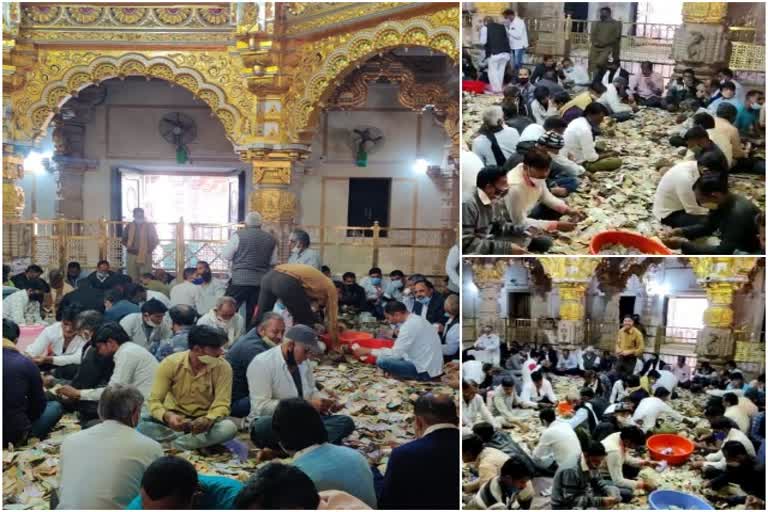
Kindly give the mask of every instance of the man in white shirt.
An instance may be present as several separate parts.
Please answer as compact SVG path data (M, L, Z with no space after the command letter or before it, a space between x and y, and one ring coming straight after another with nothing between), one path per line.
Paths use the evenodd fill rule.
M572 155L575 162L582 165L588 171L612 171L618 169L622 164L621 159L613 153L597 154L592 127L599 127L608 112L605 106L598 102L592 102L584 108L583 116L572 120L564 131L563 136L565 142L564 151L568 154Z
M523 384L520 400L524 407L533 408L539 408L542 404L549 405L553 405L557 403L557 399L551 384L549 380L544 377L541 372L536 371L531 374L531 381Z
M167 308L160 302L154 299L146 302L142 305L140 313L133 313L126 316L120 321L120 326L126 331L133 342L143 347L148 349L152 343L164 340L172 336L172 333L170 321L166 317Z
M153 355L146 349L130 341L127 333L119 324L111 322L101 326L92 339L93 346L100 357L114 360L114 368L108 386L118 385L131 386L137 389L141 393L145 400L149 397L154 379L154 375L159 363ZM99 401L106 388L82 389L78 390L67 384L58 390L58 394L67 398L85 401Z
M472 360L462 361L461 367L462 379L474 382L474 383L478 384L482 383L485 378L485 374L483 371L483 363L473 359Z
M653 211L653 216L664 225L674 228L679 228L705 223L709 211L699 205L693 191L693 184L701 177L697 161L683 161L673 166L664 174L659 182L654 196Z
M516 75L518 69L522 67L526 49L529 45L526 26L524 20L516 15L515 11L511 9L507 9L502 13L507 22L507 30L509 38L509 44L511 51L511 57L510 61L513 66L513 71Z
M737 396L735 393L730 392L724 394L722 399L725 410L724 416L736 423L740 430L745 433L749 433L751 422L748 412L739 403L740 398L746 401L750 401L745 398Z
M365 291L366 295L366 299L372 313L379 319L383 319L383 308L385 295L385 291L388 286L388 281L383 280L381 268L374 267L369 270L368 276L362 278L359 284Z
M405 284L405 276L401 270L393 270L389 275L389 279L385 291L384 298L387 300L394 300L403 301L403 288Z
M570 88L571 92L575 94L581 93L587 89L591 82L587 70L582 66L576 66L570 58L564 58L561 65L563 73L565 76L564 84L566 88Z
M80 365L85 341L78 333L76 328L77 318L81 308L73 305L66 308L62 311L61 320L45 328L34 342L26 348L25 353L30 356L37 365L52 365L58 367L63 367L73 365ZM77 370L73 367L71 375L73 377Z
M504 377L500 385L496 386L493 391L489 391L491 413L503 427L508 428L515 427L522 428L524 422L519 416L512 412L515 408L520 409L524 407L516 393L514 380L510 377Z
M549 175L552 160L548 152L535 148L528 151L525 156L523 162L507 173L507 179L509 186L509 190L503 200L510 217L509 221L516 226L523 226L553 232L557 231L566 232L573 231L578 224L570 221L548 220L533 217L532 213L535 207L540 204L561 215L571 215L580 216L578 210L568 206L564 201L554 196L548 188L546 181Z
M311 242L309 234L305 231L300 229L294 229L289 236L289 246L291 253L288 260L288 263L308 265L320 270L322 265L319 253L315 250L309 248Z
M492 165L503 166L506 160L515 153L520 136L516 129L508 126L504 123L502 106L495 105L485 109L482 115L483 123L476 138L472 141L472 150L483 162L485 166ZM496 150L494 146L494 140L496 144Z
M104 390L99 401L99 413L102 423L90 428L67 435L62 443L59 466L59 509L74 510L125 509L141 489L141 481L145 470L154 461L164 454L160 444L134 429L138 423L144 399L141 392L132 386L112 385Z
M646 433L656 428L656 423L659 417L663 415L671 417L680 421L684 417L664 401L670 396L670 392L664 388L655 389L654 396L643 398L635 410L632 418L633 422L642 428Z
M216 301L221 297L225 295L226 285L222 280L214 278L209 264L205 261L198 261L196 265L196 280L192 281L199 287L200 291L197 302L194 306L199 315L204 315L216 306Z
M458 295L460 291L460 282L459 271L461 264L460 252L457 242L450 249L446 258L445 268L448 279L447 289L451 292Z
M272 430L272 415L280 400L288 398L304 398L322 415L329 441L336 444L354 431L354 423L348 416L332 415L340 408L333 397L321 393L317 388L310 359L310 353L319 354L321 350L316 333L310 328L304 325L296 325L288 330L281 344L257 355L251 362L246 371L251 404L246 424L250 425L250 437L255 445L262 448L279 449L277 439Z
M440 333L441 346L444 362L447 362L459 359L461 328L461 324L459 314L459 299L458 295L452 294L445 299L444 305L444 309L448 317L445 325L437 324L436 326Z
M490 17L486 17L483 25L480 30L480 44L485 47L485 56L487 60L487 68L490 91L492 93L498 94L502 92L503 85L506 68L510 58L510 48L507 30L503 25L495 22L494 18Z
M626 80L622 77L616 76L611 83L606 85L606 92L599 98L598 102L602 104L609 109L611 116L618 121L623 121L632 117L634 109L630 105L622 102L621 92L626 88L627 84Z
M624 476L624 465L638 469L644 466L657 466L656 462L632 456L629 452L645 445L645 433L636 426L625 426L620 431L609 435L601 441L606 450L606 457L600 469L601 476L612 481L614 486L618 487L622 494L622 498L629 500L634 496L634 491L639 490L651 491L655 488L645 480L641 479L633 480Z
M425 381L431 380L443 373L443 358L441 344L436 327L421 316L409 312L403 303L396 301L389 301L384 308L384 313L388 322L394 326L399 326L398 336L392 348L370 349L353 345L352 349L357 357L372 355L376 357L378 367L397 378Z
M678 384L677 378L671 370L665 369L660 369L656 371L658 372L659 376L655 382L652 387L652 391L662 387L666 389L671 393L673 393Z
M482 170L485 165L481 158L473 152L462 149L460 161L462 186L462 201L470 200L474 194L478 173Z
M236 310L236 301L231 297L224 296L217 300L216 307L201 317L197 322L198 325L208 325L222 329L227 335L228 342L223 348L228 349L245 331L245 323L243 318Z
M199 287L192 282L196 279L197 273L196 268L184 268L183 274L184 282L175 285L171 290L170 297L171 307L181 304L196 307L199 303L200 295L201 291Z
M41 324L43 321L40 311L41 305L44 299L44 283L39 280L31 280L28 285L27 289L17 291L6 297L3 301L3 317L13 321L19 326L26 325Z
M715 436L722 439L719 446L721 447L730 441L736 441L743 445L746 451L751 457L755 457L756 453L754 445L747 435L739 429L732 427L732 422L725 418L721 417L712 419L710 424ZM724 471L726 468L726 461L722 450L717 450L716 452L706 455L703 461L700 459L693 462L692 466L695 468L702 468L710 471L715 470Z
M462 434L472 434L472 428L476 423L485 422L489 423L497 429L501 428L501 421L494 418L482 397L477 391L477 385L474 381L462 380L462 397L463 399L461 412L462 422Z
M552 469L575 466L581 458L581 446L578 437L572 427L565 421L557 419L553 408L545 408L539 413L539 417L546 430L542 433L538 444L532 454L534 459L541 465Z
M579 361L578 354L572 352L568 349L563 349L561 355L558 359L557 365L554 372L559 375L580 375L582 372L579 367Z
M488 325L484 327L483 332L477 339L473 345L476 350L471 350L467 353L482 363L489 363L499 367L500 364L501 352L500 348L501 344L499 336L493 332L492 326Z

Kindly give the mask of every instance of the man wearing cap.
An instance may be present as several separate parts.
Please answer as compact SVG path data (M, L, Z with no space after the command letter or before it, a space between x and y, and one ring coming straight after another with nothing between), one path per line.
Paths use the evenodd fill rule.
M561 154L561 149L565 146L563 135L554 130L548 131L539 138L537 145L550 154L552 159L550 167L550 174L547 180L547 184L550 190L555 196L562 197L567 197L570 193L575 192L578 188L580 181L577 177L585 173L584 167L570 160L565 156Z
M224 443L234 438L237 433L237 426L230 420L226 419L230 412L232 380L232 368L224 358L222 346L228 341L224 331L216 327L205 325L198 325L190 329L188 336L188 350L167 356L158 366L148 401L149 417L144 417L138 427L140 432L159 442L173 442L174 447L184 450L195 450Z
M310 362L310 354L318 354L322 352L319 340L314 330L307 326L299 324L294 326L286 332L282 343L256 356L249 365L246 373L251 404L246 424L250 425L250 435L253 442L257 447L264 448L279 449L278 441L272 430L272 416L280 400L291 398L304 398L321 414L328 435L329 442L336 444L353 432L355 427L352 419L347 416L330 414L340 408L334 398L321 393L317 387Z

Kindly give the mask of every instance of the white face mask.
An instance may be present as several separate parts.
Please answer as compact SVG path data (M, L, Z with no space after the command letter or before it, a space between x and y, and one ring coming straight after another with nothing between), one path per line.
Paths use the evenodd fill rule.
M215 357L207 355L203 355L198 357L198 359L202 364L207 365L213 365L217 363L219 359Z
M291 249L291 253L294 254L299 254L300 252L300 248L298 247L294 247Z
M538 186L539 185L546 185L546 180L541 178L536 178L530 177L528 178L532 181L531 182Z

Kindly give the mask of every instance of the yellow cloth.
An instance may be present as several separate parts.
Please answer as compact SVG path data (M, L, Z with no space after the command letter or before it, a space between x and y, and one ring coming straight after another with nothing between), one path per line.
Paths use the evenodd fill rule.
M335 347L337 340L338 306L338 295L336 287L332 280L327 277L321 272L312 266L300 264L283 264L275 267L275 271L289 275L300 281L307 295L310 299L317 300L321 306L326 308L326 317L328 330L334 342Z
M505 453L495 448L485 447L480 453L476 462L478 469L478 478L464 486L464 492L477 492L483 485L499 475L501 468L510 457Z
M644 350L644 339L642 333L637 328L632 327L628 333L623 327L619 331L616 349L616 352L633 351L635 356L641 356Z
M170 290L168 286L157 280L150 280L145 286L146 289L158 292L163 294L167 297L171 296L170 295Z
M212 420L228 416L230 411L233 374L231 366L224 358L219 358L217 364L207 366L200 374L194 375L189 360L189 351L183 351L169 356L162 361L156 371L153 386L148 401L149 413L156 419L162 422L165 412L172 412L190 418L206 417Z
M151 263L151 253L159 242L154 224L146 222L140 223L132 222L126 227L122 242L128 253L135 255L138 263Z
M715 127L714 131L718 132L727 137L731 144L732 153L733 159L739 159L747 156L744 152L741 144L741 140L738 129L725 119L719 117L715 117Z
M3 348L8 348L13 350L17 350L17 348L15 344L10 340L9 339L3 338Z
M590 104L594 101L593 100L589 92L590 91L584 91L574 97L559 110L561 116L571 108L575 106L583 110Z
M646 376L642 376L640 379L640 388L644 389L649 395L653 395L652 389L649 378Z

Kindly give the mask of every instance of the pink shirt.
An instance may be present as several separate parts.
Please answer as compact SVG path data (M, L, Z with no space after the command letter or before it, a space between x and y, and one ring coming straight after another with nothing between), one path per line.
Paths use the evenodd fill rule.
M663 89L663 77L658 73L652 72L650 76L646 77L643 74L635 75L635 85L629 88L640 97L646 99L653 96L661 96Z

